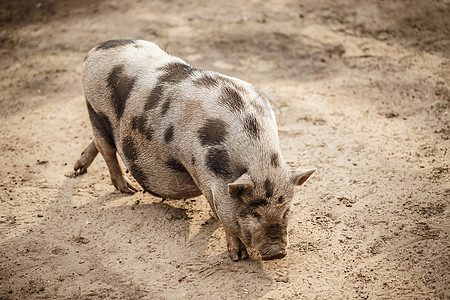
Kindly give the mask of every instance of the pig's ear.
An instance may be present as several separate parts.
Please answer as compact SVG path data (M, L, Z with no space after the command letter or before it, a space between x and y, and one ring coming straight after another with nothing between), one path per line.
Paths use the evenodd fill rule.
M306 182L309 177L315 172L318 170L315 167L314 169L306 170L297 170L291 171L291 179L294 185L300 186L301 185Z
M249 192L253 189L254 185L254 183L250 177L247 173L245 173L235 181L232 183L228 184L228 190L229 194L233 197L235 197L244 192Z

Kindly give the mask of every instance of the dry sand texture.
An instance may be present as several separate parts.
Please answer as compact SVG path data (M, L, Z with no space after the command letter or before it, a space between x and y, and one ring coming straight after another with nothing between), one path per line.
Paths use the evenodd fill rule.
M450 133L449 113L450 99L450 1L391 0L227 1L121 1L12 0L0 2L0 152L0 299L384 299L450 299L449 265ZM161 202L148 194L123 195L114 190L102 158L98 157L85 175L74 178L67 176L92 135L81 87L81 70L83 58L91 47L111 38L139 38L153 41L196 66L215 70L249 81L271 97L275 106L284 156L293 167L316 167L320 170L296 194L289 230L290 243L287 257L281 260L262 262L254 251L249 260L234 263L227 256L224 232L212 215L204 198Z

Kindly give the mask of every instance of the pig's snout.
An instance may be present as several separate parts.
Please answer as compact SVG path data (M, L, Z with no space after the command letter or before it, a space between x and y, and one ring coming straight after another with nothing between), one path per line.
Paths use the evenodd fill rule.
M261 255L263 260L267 260L280 259L286 256L287 253L286 250L285 246L278 244L273 244L266 247L265 251L261 252Z

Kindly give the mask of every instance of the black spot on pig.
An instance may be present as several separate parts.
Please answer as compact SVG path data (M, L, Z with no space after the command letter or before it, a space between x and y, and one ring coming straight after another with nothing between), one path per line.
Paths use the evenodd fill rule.
M170 99L166 99L166 101L162 104L161 109L161 115L164 116L167 112L170 107L170 104L172 100Z
M220 86L219 81L215 78L209 75L205 75L201 77L195 80L194 79L194 84L205 87L209 88L214 87L218 87Z
M230 170L230 160L228 152L226 150L219 148L210 148L206 155L206 164L208 169L214 173L217 177L227 178L231 175Z
M236 112L240 112L244 107L244 103L241 96L239 94L236 90L230 87L224 87L221 95L219 98L219 102L223 105L227 106L231 111Z
M254 116L248 116L244 121L244 128L248 136L252 138L258 138L260 133L260 126L257 120Z
M164 72L158 79L159 82L165 83L165 82L169 83L176 84L188 78L196 69L186 64L178 62L172 62L160 68L160 70L164 71Z
M99 134L104 141L110 146L115 149L116 149L113 132L111 123L106 115L99 113L95 112L95 111L92 107L88 101L86 101L88 111L92 126Z
M191 159L191 163L194 167L196 163L196 160L194 156L193 155Z
M111 91L111 98L117 118L120 119L123 113L126 103L128 97L136 82L136 78L131 77L126 75L124 69L124 65L118 65L113 68L109 75L107 79L107 85Z
M124 153L125 158L129 161L132 162L136 160L137 156L137 150L135 146L134 142L131 136L126 136L126 137L122 139L122 149Z
M168 127L165 131L164 135L164 139L166 143L170 143L173 139L174 133L174 126L172 125Z
M272 182L268 179L266 179L264 185L265 193L265 197L268 198L272 197L274 192L274 186Z
M157 84L152 90L145 103L144 108L146 111L150 110L156 107L159 103L161 99L163 92L163 87L161 84Z
M255 199L249 202L250 207L257 207L267 205L268 203L266 199L260 198L262 199Z
M122 139L122 149L125 157L128 162L128 168L133 177L145 188L145 184L149 181L146 175L142 170L140 166L136 163L138 155L137 152L138 152L133 140L131 136L126 136L126 137Z
M227 123L219 119L208 119L202 127L198 131L200 141L202 146L208 146L219 145L224 142L227 134Z
M146 120L144 116L137 116L132 119L131 125L133 130L137 130L136 129L140 132L144 132L145 130L146 124Z
M155 86L152 90L143 109L150 110L157 107L163 96L164 86L166 83L173 84L179 83L189 77L196 69L186 64L176 62L170 63L158 69L163 71L163 74L159 77L157 82ZM160 112L164 115L167 111L170 105L169 98L163 105Z
M137 130L138 131L145 136L148 141L151 141L154 133L154 131L149 124L148 126L147 123L147 119L143 116L137 116L132 119L131 125L133 130Z
M131 44L135 44L135 41L131 39L115 39L117 40L112 40L106 41L102 43L98 46L97 45L96 50L103 50L120 47L125 46Z
M282 196L281 195L278 199L278 203L282 204L284 201L284 197Z
M145 185L148 181L148 179L145 172L142 171L141 167L134 162L132 162L130 163L130 167L129 169L132 175L136 180L139 184L145 188ZM145 190L156 196L160 196L156 194L151 192L147 189Z
M166 162L166 166L171 169L178 172L184 173L188 173L188 172L183 165L183 164L176 159L174 158L172 158L167 161Z
M277 168L275 167L279 167L279 155L277 153L273 153L270 158L270 162L271 166Z

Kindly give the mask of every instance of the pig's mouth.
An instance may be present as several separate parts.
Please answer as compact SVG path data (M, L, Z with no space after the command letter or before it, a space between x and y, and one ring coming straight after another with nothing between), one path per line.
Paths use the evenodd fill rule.
M267 260L280 259L286 256L287 252L285 246L277 244L274 244L264 247L264 250L260 252L261 255L263 260Z

